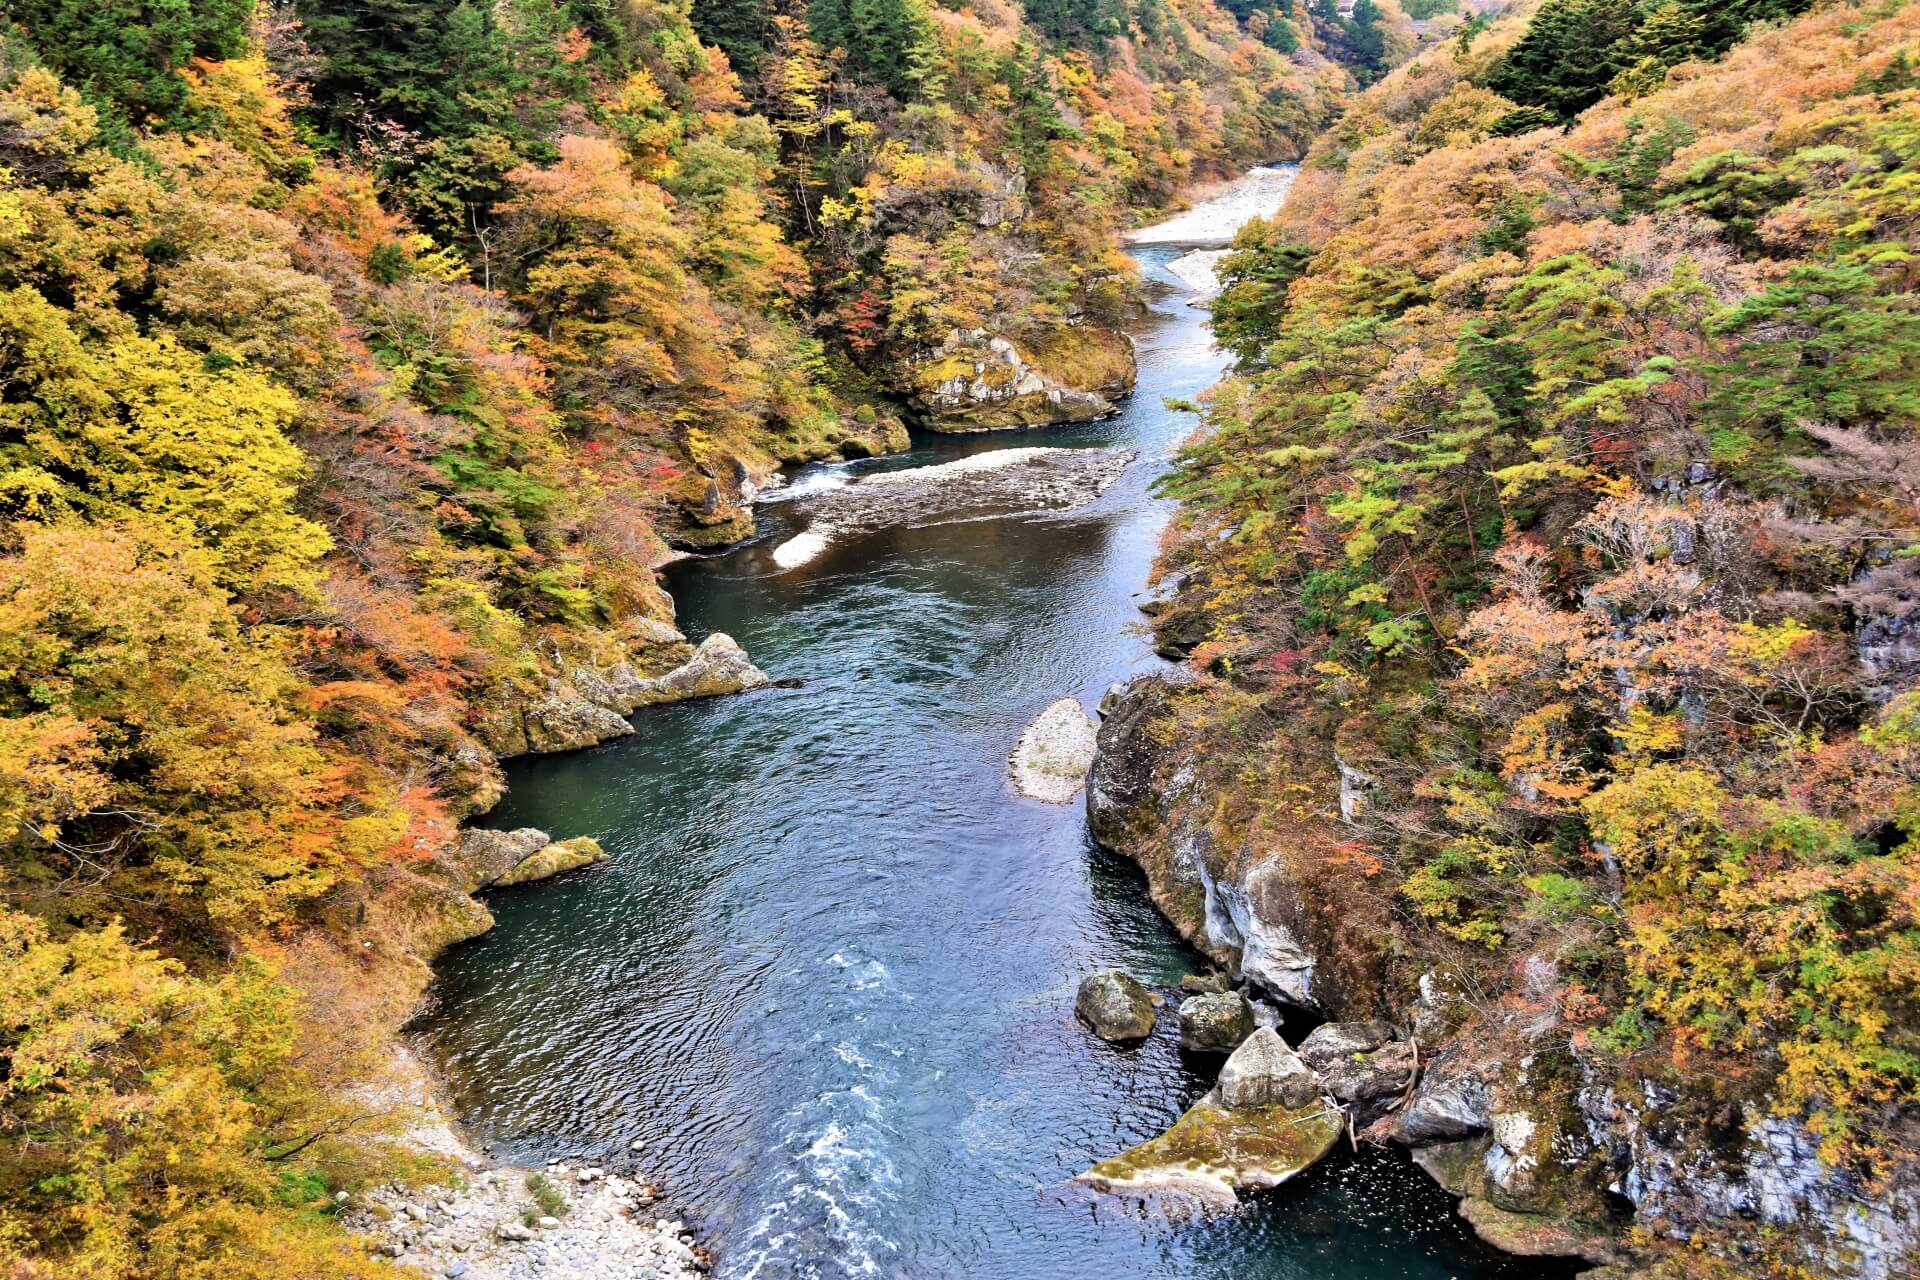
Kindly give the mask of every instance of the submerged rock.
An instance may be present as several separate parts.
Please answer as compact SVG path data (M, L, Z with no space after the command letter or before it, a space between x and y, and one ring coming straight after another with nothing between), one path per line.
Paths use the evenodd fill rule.
M1628 1250L1607 1231L1553 1215L1510 1212L1484 1199L1468 1196L1457 1209L1481 1239L1508 1254L1530 1257L1577 1257L1596 1264L1619 1263L1628 1257Z
M810 561L839 538L886 527L919 526L996 517L1069 511L1085 505L1101 495L1137 457L1137 451L1025 447L984 453L940 464L864 475L806 502L807 526L774 549L771 556L777 568L790 569Z
M1075 1014L1103 1039L1115 1042L1137 1041L1146 1038L1152 1031L1156 1017L1153 997L1141 983L1119 969L1104 969L1089 975L1081 982L1076 995Z
M1101 1191L1140 1200L1175 1214L1233 1207L1241 1192L1277 1186L1317 1162L1334 1146L1344 1126L1339 1110L1324 1103L1312 1072L1270 1029L1257 1030L1229 1060L1215 1089L1182 1115L1165 1133L1086 1170L1077 1179Z
M1014 785L1022 795L1060 805L1070 801L1084 784L1094 756L1097 727L1076 698L1063 698L1049 705L1024 731L1010 761Z
M1181 1047L1191 1052L1232 1054L1256 1029L1253 1012L1245 997L1237 992L1194 995L1181 1003L1178 1010Z
M545 879L559 873L603 861L607 856L601 846L591 837L583 836L545 845L531 854L494 882L496 886L510 886Z

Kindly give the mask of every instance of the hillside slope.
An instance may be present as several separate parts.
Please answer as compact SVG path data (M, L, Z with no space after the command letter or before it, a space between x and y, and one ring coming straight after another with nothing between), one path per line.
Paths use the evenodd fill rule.
M382 1270L336 1228L334 1192L410 1170L352 1086L377 1076L438 949L491 923L470 893L552 850L568 865L588 850L456 839L457 824L500 799L500 756L581 747L631 730L624 714L667 693L712 692L756 678L726 644L687 645L654 570L674 549L722 546L752 531L751 497L782 463L899 449L933 348L1005 337L1056 383L1104 398L1128 385L1124 321L1135 284L1112 233L1192 182L1300 151L1352 79L1321 47L1349 21L1266 3L1237 17L1206 0L1065 11L890 4L752 11L644 0L146 5L20 0L0 24L0 882L0 949L15 979L0 988L0 1262L17 1277L353 1276Z
M1183 505L1165 549L1156 636L1188 665L1185 680L1137 683L1108 726L1092 795L1095 833L1148 868L1158 902L1194 939L1268 990L1344 1020L1383 1018L1418 1045L1421 1088L1380 1120L1375 1135L1411 1144L1485 1234L1514 1249L1630 1259L1621 1273L1901 1276L1920 1268L1920 857L1915 458L1920 362L1912 191L1920 158L1919 8L1827 4L1785 26L1725 27L1717 6L1548 0L1532 16L1419 58L1367 92L1313 148L1286 212L1244 234L1214 315L1242 370L1214 392L1167 488Z

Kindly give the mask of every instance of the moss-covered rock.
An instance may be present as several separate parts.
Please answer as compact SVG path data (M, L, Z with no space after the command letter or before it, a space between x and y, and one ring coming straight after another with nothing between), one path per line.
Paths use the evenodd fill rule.
M1104 969L1088 975L1081 983L1076 993L1075 1014L1102 1039L1115 1042L1139 1041L1152 1033L1156 1015L1154 998L1141 983L1119 969Z
M1231 1054L1256 1030L1252 1009L1245 997L1237 992L1194 995L1181 1002L1178 1010L1181 1048L1196 1053Z
M1241 1192L1277 1186L1321 1159L1337 1141L1344 1124L1341 1111L1323 1098L1318 1078L1271 1028L1259 1028L1229 1058L1214 1089L1179 1118L1165 1133L1086 1170L1077 1180L1100 1191L1146 1201L1173 1214L1233 1207Z
M499 887L516 885L545 879L564 872L603 861L607 855L596 840L583 836L546 845L531 854L493 883Z
M1131 339L1114 330L1088 325L1062 325L1013 340L978 330L953 330L937 348L906 362L900 379L913 406L932 430L960 432L1012 428L1092 420L1115 413L1117 399L1133 389L1136 373Z
M1157 1202L1168 1208L1227 1209L1238 1203L1241 1192L1277 1186L1315 1163L1333 1148L1343 1128L1339 1112L1316 1101L1298 1109L1280 1105L1240 1108L1222 1107L1211 1094L1185 1112L1167 1132L1088 1169L1078 1179L1108 1193Z

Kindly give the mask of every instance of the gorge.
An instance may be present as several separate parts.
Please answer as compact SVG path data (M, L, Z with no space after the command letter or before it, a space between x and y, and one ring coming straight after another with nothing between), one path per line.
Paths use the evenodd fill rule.
M1138 606L1166 508L1148 489L1190 421L1161 402L1197 396L1221 371L1203 321L1163 266L1182 249L1138 250L1157 287L1152 315L1137 333L1140 387L1114 419L1005 438L920 436L906 455L797 473L782 500L762 504L760 537L739 551L673 565L668 578L684 627L733 634L766 670L802 686L642 712L632 736L585 753L516 762L507 799L489 823L594 834L610 861L568 879L494 897L496 929L448 954L421 1032L462 1116L503 1158L612 1157L640 1138L645 1168L701 1227L722 1276L1001 1275L1537 1276L1534 1261L1507 1261L1472 1239L1444 1194L1399 1155L1341 1152L1312 1174L1234 1218L1168 1231L1091 1209L1067 1181L1089 1164L1161 1129L1211 1081L1216 1065L1180 1054L1171 1022L1139 1049L1109 1049L1073 1021L1073 987L1088 969L1120 963L1167 992L1199 961L1159 921L1133 872L1088 844L1080 805L1051 806L1012 794L1005 760L1026 721L1061 694L1093 707L1114 680L1162 666L1137 630ZM1137 450L1143 455L1096 501L1071 511L890 524L835 543L801 566L783 570L774 553L845 473L894 475L1032 446Z
M0 1267L7 1280L680 1280L791 1276L1907 1280L1920 1272L1920 3L1850 0L15 0L0 6Z

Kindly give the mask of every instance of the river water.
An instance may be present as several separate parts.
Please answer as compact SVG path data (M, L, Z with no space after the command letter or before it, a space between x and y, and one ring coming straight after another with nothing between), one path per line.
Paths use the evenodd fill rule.
M1144 1046L1117 1050L1086 1033L1070 1011L1080 976L1116 964L1167 991L1200 962L1151 908L1138 872L1089 843L1081 805L1051 806L1014 795L1005 761L1026 722L1062 694L1093 704L1112 681L1156 667L1135 608L1168 508L1148 488L1191 423L1162 399L1197 396L1225 367L1165 266L1184 250L1155 244L1135 251L1161 290L1139 340L1140 386L1119 416L1101 423L1008 435L918 438L907 456L802 470L748 547L673 567L670 585L689 636L728 631L774 676L804 678L804 686L642 711L634 736L590 751L513 763L510 795L489 822L599 838L611 859L568 878L493 895L497 929L447 955L417 1033L446 1079L466 1126L505 1159L623 1158L634 1138L646 1143L640 1163L716 1252L720 1276L1123 1280L1128 1277L1469 1280L1565 1274L1532 1260L1507 1260L1470 1239L1445 1196L1396 1152L1343 1150L1291 1184L1215 1221L1172 1228L1120 1216L1062 1188L1087 1164L1159 1132L1210 1085L1217 1063L1182 1059L1169 1015ZM1066 515L1007 518L863 533L786 572L769 554L802 520L807 495L863 469L927 465L987 450L1033 445L1137 447L1142 459L1094 505Z

